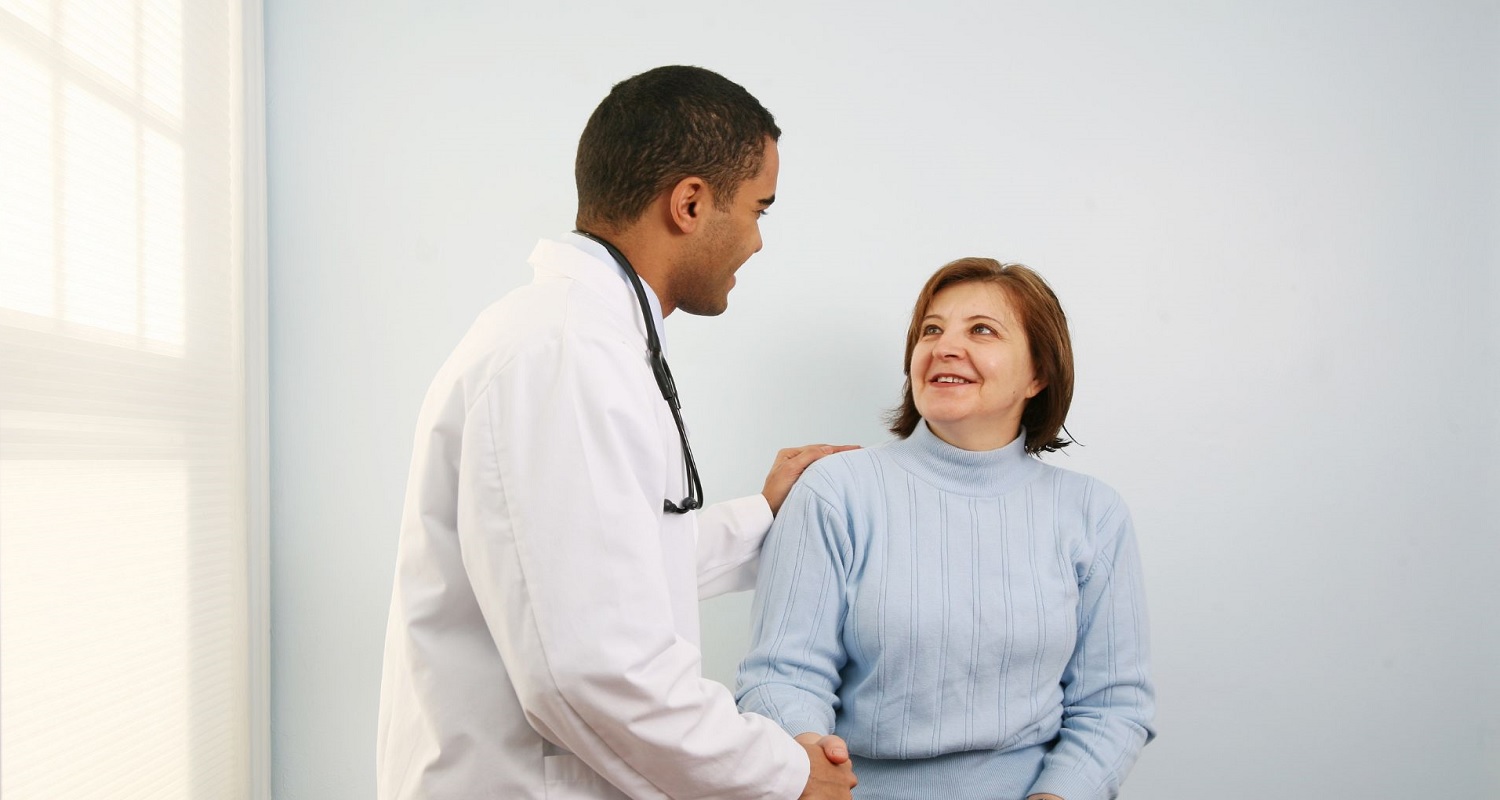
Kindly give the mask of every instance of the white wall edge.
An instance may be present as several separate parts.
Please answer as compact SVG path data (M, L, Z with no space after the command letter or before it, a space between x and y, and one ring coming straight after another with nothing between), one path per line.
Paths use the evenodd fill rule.
M270 641L271 602L270 587L270 523L269 474L268 264L264 12L262 0L243 0L240 7L243 168L242 176L244 369L246 440L247 631L249 797L253 800L268 800L272 797Z

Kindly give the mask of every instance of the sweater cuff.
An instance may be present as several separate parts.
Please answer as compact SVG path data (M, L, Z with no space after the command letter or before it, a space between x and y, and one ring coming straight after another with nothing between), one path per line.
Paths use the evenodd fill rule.
M1072 771L1061 769L1044 769L1027 793L1028 797L1034 794L1052 794L1067 800L1102 800L1107 796L1100 792L1101 781Z
M821 736L833 733L833 729L826 720L826 716L813 710L803 708L793 709L788 713L783 709L774 720L789 735L794 737L806 733L815 733Z
M808 733L814 733L821 737L833 733L827 726L812 718L808 718L804 720L790 720L782 727L788 734L793 737Z

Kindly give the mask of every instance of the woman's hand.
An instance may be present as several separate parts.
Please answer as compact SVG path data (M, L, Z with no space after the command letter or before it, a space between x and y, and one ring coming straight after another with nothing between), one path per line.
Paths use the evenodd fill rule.
M1027 800L1064 800L1064 798L1051 794L1034 794L1028 796Z

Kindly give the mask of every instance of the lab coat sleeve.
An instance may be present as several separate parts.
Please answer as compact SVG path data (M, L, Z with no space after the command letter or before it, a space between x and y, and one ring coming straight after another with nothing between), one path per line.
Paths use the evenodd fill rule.
M661 399L637 348L601 335L563 332L528 345L483 386L466 415L461 458L458 529L465 569L529 723L546 739L563 747L633 798L795 798L809 775L805 751L765 719L738 712L727 689L701 677L700 651L676 633L662 550L662 487L666 458L653 404Z
M753 609L752 645L739 670L737 696L742 709L768 716L793 735L809 732L825 734L834 732L841 670L848 661L841 634L847 609L848 566L853 553L843 522L830 505L811 490L808 475L792 489L767 537Z
M754 588L757 575L761 546L773 518L768 503L762 495L758 494L706 507L698 516L698 556L699 598L704 599L731 592L746 591Z
M1148 631L1140 561L1130 515L1123 503L1110 492L1100 492L1109 496L1088 546L1093 555L1080 578L1079 637L1073 655L1063 673L1063 718L1060 733L1029 793L1051 793L1070 800L1104 800L1114 798L1143 746L1153 738L1154 690L1149 676Z

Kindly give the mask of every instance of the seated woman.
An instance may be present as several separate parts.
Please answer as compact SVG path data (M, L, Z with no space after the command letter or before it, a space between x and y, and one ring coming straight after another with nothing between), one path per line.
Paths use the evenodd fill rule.
M785 502L765 543L756 598L752 649L740 668L738 696L742 709L771 717L792 735L836 733L847 741L858 779L856 799L1111 799L1153 732L1154 695L1148 672L1146 609L1132 520L1119 495L1098 480L1042 463L1036 456L1070 444L1060 437L1073 389L1072 351L1065 317L1053 292L1037 274L1022 266L968 257L944 266L928 281L917 300L907 338L904 401L891 417L898 442L823 458L806 471Z

